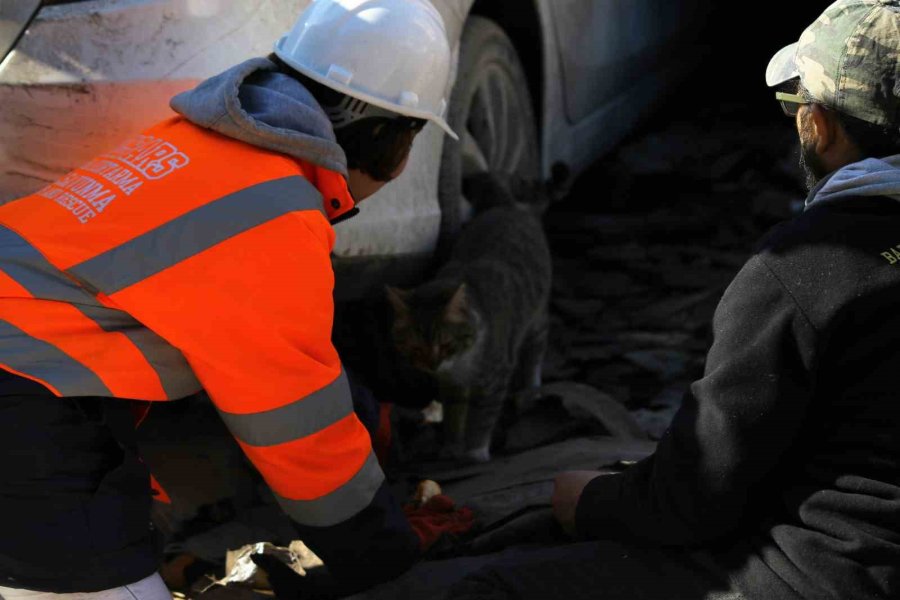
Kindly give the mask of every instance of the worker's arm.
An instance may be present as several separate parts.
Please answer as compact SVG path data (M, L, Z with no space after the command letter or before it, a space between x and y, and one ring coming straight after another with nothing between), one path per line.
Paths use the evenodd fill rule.
M392 577L409 567L417 557L418 540L385 483L384 476L372 450L370 436L353 411L349 385L331 340L333 315L333 277L330 255L333 233L319 210L291 212L226 240L170 268L143 285L142 295L158 295L159 301L143 311L140 318L181 350L233 435L273 491L281 506L297 525L299 536L321 557L338 580L361 588Z
M656 543L682 545L698 544L722 536L739 525L748 503L753 503L753 489L777 467L786 450L792 445L808 411L811 392L810 370L816 333L786 289L758 255L749 261L726 291L714 318L714 343L708 355L704 377L692 385L680 409L654 455L622 473L593 478L582 490L575 517L577 531L590 537L634 537Z

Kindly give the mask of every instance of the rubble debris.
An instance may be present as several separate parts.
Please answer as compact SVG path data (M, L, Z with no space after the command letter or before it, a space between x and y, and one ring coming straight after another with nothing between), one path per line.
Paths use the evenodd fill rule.
M457 554L468 555L479 555L498 552L510 547L523 544L539 544L543 545L564 544L569 542L569 538L565 534L553 515L551 508L546 506L529 506L510 515L482 531L470 542L457 550Z
M696 121L664 122L626 144L577 181L568 200L552 207L544 219L554 258L555 277L551 302L551 333L544 374L546 382L574 381L590 384L629 410L652 439L660 439L691 381L702 376L705 355L712 340L711 322L714 310L730 281L750 257L756 241L771 227L802 210L804 191L796 157L796 133L777 119L752 129L737 121L717 120L715 135L709 135L702 118Z
M598 315L606 305L606 301L602 299L592 299L588 301L578 301L561 297L553 299L553 304L563 316L578 320Z
M662 438L676 412L680 408L688 383L672 386L664 389L649 403L648 407L635 410L631 413L643 430L647 432L651 439L658 440Z
M795 196L776 190L764 190L755 197L752 202L752 208L754 215L768 217L780 220L788 219L797 214L803 207L803 202Z
M637 317L641 320L651 323L672 323L671 319L675 318L681 315L713 296L717 296L723 291L718 288L713 288L699 292L681 296L669 296L665 299L648 307Z
M694 340L691 336L683 332L627 331L612 337L618 344L625 347L648 348L674 348L678 349L691 348Z
M502 448L504 453L516 453L570 438L590 431L583 424L573 420L557 402L550 402L542 401L537 408L517 417L515 421L507 430Z
M685 373L691 360L691 356L685 352L669 348L644 350L628 352L623 355L625 359L653 374L661 381L667 382Z
M561 382L542 387L542 393L548 396L560 398L562 405L571 417L581 420L593 420L600 424L611 436L629 439L647 439L638 424L629 414L622 404L612 397L586 384Z
M588 339L578 339L572 346L568 352L568 358L573 361L584 362L608 360L621 355L623 349L611 344L597 344Z

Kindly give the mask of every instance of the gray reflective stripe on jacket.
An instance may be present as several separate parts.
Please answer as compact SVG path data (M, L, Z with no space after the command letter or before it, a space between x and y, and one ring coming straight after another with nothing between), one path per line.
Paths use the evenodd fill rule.
M167 399L171 400L180 399L198 392L203 388L181 352L158 335L124 312L104 306L76 306L83 314L98 324L104 331L122 333L141 352L148 363L158 375Z
M111 295L179 263L216 245L264 223L295 211L314 210L324 213L321 193L309 182L301 176L291 176L251 186L197 208L125 243L68 269L68 273L89 286L106 294Z
M219 412L232 434L243 443L258 447L274 446L298 440L321 431L353 413L352 395L346 375L343 371L336 380L325 387L294 402L276 409L254 413L242 414ZM373 452L357 473L346 483L334 491L320 498L312 500L292 500L276 495L279 503L289 516L301 525L326 527L347 520L368 506L384 479L383 473Z
M302 525L317 527L329 527L350 519L368 506L384 480L384 475L373 450L360 469L349 481L333 492L312 500L293 500L282 497L276 493L276 499L281 507L293 520Z
M17 371L44 381L51 385L63 396L112 396L111 392L94 372L53 345L33 337L6 321L0 319L0 362Z
M261 412L245 414L228 413L220 410L220 414L232 434L241 441L252 446L261 447L277 445L301 439L324 429L353 413L352 397L346 375L342 372L337 379L325 387L283 407Z
M123 334L136 347L156 373L168 399L177 399L196 393L201 387L184 357L178 350L125 312L104 306L92 295L69 279L65 274L46 260L43 255L26 240L10 229L0 225L0 269L37 299L69 303L104 331ZM28 352L30 363L21 357L15 358L16 364L0 358L0 360L24 374L31 375L45 381L67 395L91 395L112 396L110 392L95 373L54 346L35 339L17 329L18 333L29 337L28 347L35 349L40 345L53 348L53 353L44 348L40 353ZM9 358L10 353L5 346L0 351L0 357ZM57 365L61 371L57 373L46 367L50 364ZM26 341L13 342L13 335L5 343L21 345ZM46 358L52 354L56 358ZM80 366L76 368L69 363Z

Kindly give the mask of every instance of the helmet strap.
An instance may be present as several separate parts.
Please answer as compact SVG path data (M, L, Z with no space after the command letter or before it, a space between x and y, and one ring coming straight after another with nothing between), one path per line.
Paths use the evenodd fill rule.
M343 128L364 119L375 118L381 118L393 120L403 119L404 117L396 113L371 104L352 96L344 95L340 103L335 106L324 107L325 112L332 124L335 130Z

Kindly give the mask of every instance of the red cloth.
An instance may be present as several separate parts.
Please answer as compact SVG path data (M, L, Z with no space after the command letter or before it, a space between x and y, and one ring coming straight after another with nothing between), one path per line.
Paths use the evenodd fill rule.
M423 505L419 507L409 504L404 507L404 511L413 529L420 538L420 547L423 552L427 550L437 542L440 537L446 534L456 535L464 533L470 530L474 523L474 515L470 508L457 509L453 500L448 496L441 494L432 498Z
M150 484L154 501L155 500L167 504L172 504L172 500L165 490L151 473L150 478Z

